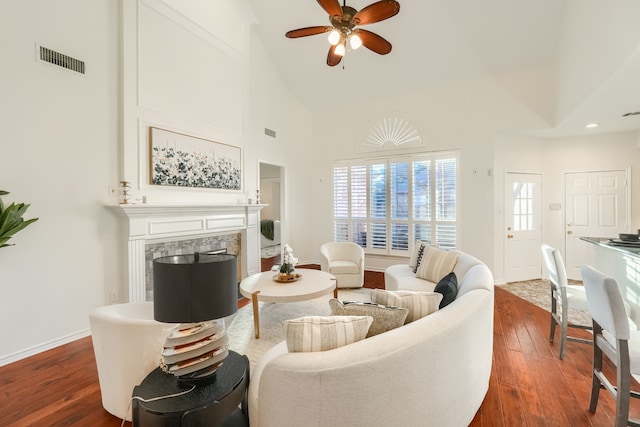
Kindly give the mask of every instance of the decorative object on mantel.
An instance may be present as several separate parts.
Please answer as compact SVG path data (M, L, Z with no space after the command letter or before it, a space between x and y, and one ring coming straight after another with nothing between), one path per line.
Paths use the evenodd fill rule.
M22 230L30 224L38 220L38 218L33 218L25 221L22 217L30 205L22 203L12 203L5 208L1 198L0 199L0 248L4 247L13 246L13 244L6 243L13 235ZM0 196L10 194L6 191L0 190Z
M154 319L161 322L172 323L180 323L168 335L162 355L162 368L164 372L176 376L179 382L197 385L210 383L215 380L215 373L228 354L229 345L223 319L237 312L237 256L229 254L201 254L197 253L190 255L179 255L160 257L153 260L154 306Z
M327 58L327 65L334 66L340 63L347 50L347 40L352 51L363 45L370 50L381 55L387 55L392 49L391 43L376 33L355 27L359 25L373 24L395 16L400 11L400 4L394 0L384 0L373 3L358 11L352 7L346 5L346 0L343 1L343 6L340 5L338 0L317 0L322 8L328 13L331 26L319 26L307 27L289 31L285 35L289 38L299 38L319 34L328 33L328 40L331 45Z
M153 127L149 127L150 153L150 183L158 185L176 186L230 190L241 190L241 176L242 148Z
M280 267L279 272L277 275L277 281L282 282L288 282L297 280L302 276L295 273L295 267L299 260L293 255L293 251L289 244L285 244L283 247L283 262Z
M260 204L261 202L261 193L259 189L257 189L256 192L256 204Z
M120 204L129 204L129 199L130 182L126 181L120 181L120 193L121 191L120 200Z

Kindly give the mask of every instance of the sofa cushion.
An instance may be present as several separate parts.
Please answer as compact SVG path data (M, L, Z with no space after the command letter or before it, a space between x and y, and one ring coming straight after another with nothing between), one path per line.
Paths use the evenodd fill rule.
M289 352L310 352L330 350L347 345L365 338L374 318L370 316L308 316L295 319L283 321L283 329Z
M416 277L437 283L448 274L453 271L459 256L458 252L440 250L432 247L426 246L424 252L422 261L416 272Z
M458 289L457 278L454 272L451 272L442 279L438 283L434 289L434 292L437 292L443 294L443 298L440 303L439 308L441 309L449 304L454 301L457 295Z
M373 320L366 337L373 336L404 325L406 319L408 314L408 309L401 307L388 307L383 305L367 302L359 302L341 301L337 299L330 299L329 304L333 315L371 316Z
M441 293L429 292L395 291L388 291L374 288L371 292L371 298L372 302L388 306L396 306L403 307L408 309L408 314L404 324L406 324L431 314L439 309L439 304L443 297Z
M359 274L358 266L355 262L351 261L332 261L329 265L329 269L330 273L335 274Z
M416 240L414 244L413 250L408 264L411 268L415 268L417 265L418 256L423 250L425 243L420 240Z

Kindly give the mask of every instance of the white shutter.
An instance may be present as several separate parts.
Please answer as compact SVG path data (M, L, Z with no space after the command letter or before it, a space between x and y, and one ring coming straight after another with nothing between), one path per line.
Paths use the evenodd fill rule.
M436 241L441 247L448 248L456 248L457 235L456 237L457 230L456 220L457 214L457 159L454 157L438 158L435 162L435 199Z
M368 247L371 249L386 252L387 244L387 214L388 210L387 177L387 160L381 161L374 161L369 163L369 185L370 207L370 231L371 241Z
M339 166L334 167L333 186L334 190L333 203L334 227L334 241L347 241L348 237L349 201L349 187L348 166Z
M356 219L367 219L367 167L364 165L359 165L357 166L351 166L351 179L350 183L351 205L351 218Z
M436 243L445 248L455 248L457 241L457 153L432 153L382 159L341 162L334 167L334 237L336 241L352 241L364 247L371 253L408 256L414 239Z

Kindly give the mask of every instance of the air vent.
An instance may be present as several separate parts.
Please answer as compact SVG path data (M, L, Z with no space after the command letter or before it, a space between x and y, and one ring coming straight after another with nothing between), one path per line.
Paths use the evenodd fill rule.
M640 115L640 111L635 111L637 112L631 112L623 114L623 117L633 116L638 115Z
M52 50L42 46L39 46L39 59L41 60L66 69L77 72L81 74L85 74L85 62L66 55Z
M265 135L275 138L276 136L276 131L266 128L265 129Z

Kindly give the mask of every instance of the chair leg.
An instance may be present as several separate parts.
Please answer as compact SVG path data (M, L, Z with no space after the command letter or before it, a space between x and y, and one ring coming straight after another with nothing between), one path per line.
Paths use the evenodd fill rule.
M559 356L558 356L560 360L563 360L566 345L567 335L567 330L566 321L563 320L560 330L561 331L559 351Z
M568 310L565 303L561 308L562 315L561 319L560 330L560 338L559 359L563 360L566 345L568 330Z
M551 309L550 330L550 334L549 341L553 343L554 342L554 338L556 326L557 325L556 318L556 309L557 311L556 302L557 302L555 298L554 291L554 287L552 283L551 288Z
M617 382L616 405L616 412L615 427L623 427L628 425L629 416L630 384L630 365L628 345L628 341L624 340L617 340L617 350L618 364L616 372Z
M590 398L589 411L595 413L598 401L600 389L601 389L601 382L597 374L597 373L601 372L603 363L603 354L601 350L594 341L593 346L593 360L592 383L591 394ZM594 337L596 332L594 327Z

